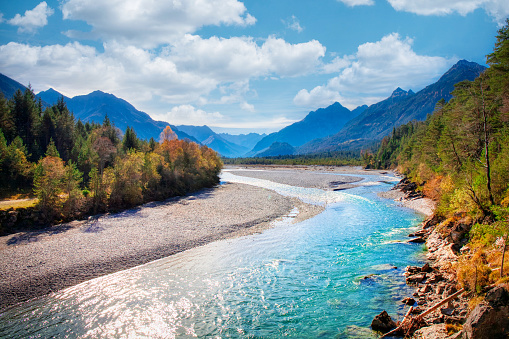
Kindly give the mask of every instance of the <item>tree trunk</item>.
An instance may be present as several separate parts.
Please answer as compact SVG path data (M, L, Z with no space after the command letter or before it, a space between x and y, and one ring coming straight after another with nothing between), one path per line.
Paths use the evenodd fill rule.
M485 106L484 93L482 78L480 84L481 89L482 107L483 123L484 135L485 157L485 163L487 182L487 187L490 203L494 206L494 201L491 188L491 173L490 169L489 148L489 137L488 128L487 115Z

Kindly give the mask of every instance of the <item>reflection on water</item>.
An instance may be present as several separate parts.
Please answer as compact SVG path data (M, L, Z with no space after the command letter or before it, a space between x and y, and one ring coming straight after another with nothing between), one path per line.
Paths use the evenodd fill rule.
M330 192L322 193L318 190L286 187L268 182L249 182L316 203L327 203L326 211L297 225L283 222L261 234L216 242L141 266L89 281L46 297L24 303L0 314L0 337L27 338L67 337L71 338L140 337L150 338L201 337L226 338L274 338L286 336L302 338L329 338L368 337L372 335L368 327L374 315L385 309L394 316L403 314L403 306L397 301L403 296L411 293L405 284L401 274L404 266L419 263L422 246L390 242L405 238L409 231L421 218L413 212L394 206L391 202L377 198L375 192L387 188L386 184L363 186L347 192ZM228 174L221 179L227 181L241 181L246 179ZM293 210L289 219L299 211Z

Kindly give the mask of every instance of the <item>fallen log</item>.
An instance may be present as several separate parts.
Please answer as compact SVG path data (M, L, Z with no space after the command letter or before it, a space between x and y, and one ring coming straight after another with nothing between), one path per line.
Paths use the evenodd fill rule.
M419 323L422 319L425 316L436 310L438 308L448 302L456 298L466 291L463 288L458 291L452 295L444 299L433 306L429 308L422 313L418 315L413 318L409 318L410 314L414 307L410 307L410 308L401 322L396 328L387 333L379 338L383 338L396 333L402 329L408 319L410 319L410 329L413 325L411 324L414 322Z
M438 303L431 307L422 313L416 316L416 319L421 319L425 316L437 309L437 308L450 301L456 298L462 294L465 291L463 287L462 289L461 289L452 295L444 299Z

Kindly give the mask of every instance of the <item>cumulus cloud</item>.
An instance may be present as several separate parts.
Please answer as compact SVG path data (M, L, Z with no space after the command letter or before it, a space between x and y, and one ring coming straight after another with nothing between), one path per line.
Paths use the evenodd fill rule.
M374 5L374 1L372 0L337 0L351 7L361 5Z
M338 100L347 107L352 108L363 103L370 104L388 96L396 87L419 89L434 81L450 67L456 60L416 54L412 49L412 40L408 38L402 39L396 32L384 37L378 42L370 42L359 46L356 54L342 58L351 61L350 65L342 69L337 76L329 80L326 85L316 87L309 91L305 89L298 92L294 99L294 104L310 107L320 107ZM355 100L351 98L362 98Z
M291 44L280 38L270 37L264 41L261 46L251 37L233 37L228 39L215 37L206 39L193 35L186 35L165 52L184 70L192 70L225 81L236 81L248 77L274 74L289 77L307 74L315 70L325 53L325 47L315 40L305 43Z
M339 102L343 101L341 96L337 91L330 89L326 86L318 86L309 91L305 89L300 90L294 98L293 101L296 105L300 106L309 107L325 107L337 101Z
M13 19L8 20L8 23L15 26L18 26L18 33L27 32L33 32L39 28L46 26L48 22L47 18L53 14L54 10L48 6L45 1L37 5L34 9L25 11L24 15L16 14ZM1 15L0 19L2 19Z
M104 52L98 52L94 47L86 46L76 42L65 45L34 46L12 42L0 47L0 63L6 75L15 76L17 80L26 83L30 82L35 90L44 90L57 84L69 96L86 93L99 89L127 99L134 104L140 104L156 98L168 103L178 104L201 103L214 89L225 88L223 103L238 103L241 108L248 111L253 111L254 107L246 102L244 95L249 92L249 81L254 78L264 76L292 77L313 72L320 64L320 58L325 54L325 48L316 41L298 44L290 44L281 39L270 37L260 44L249 38L238 38L222 39L215 37L206 39L196 36L186 35L180 42L157 53L134 46L126 46L117 42L104 43Z
M509 2L506 0L446 0L448 1L440 0L388 0L394 9L413 13L421 15L447 15L455 12L464 16L479 8L482 8L500 24L503 24L505 19L509 16Z
M115 40L122 43L151 48L164 44L170 43L185 34L192 33L204 26L211 25L236 25L245 26L254 24L257 20L248 13L243 3L236 0L211 0L159 1L119 0L102 1L88 0L68 0L62 5L63 19L83 20L93 27L92 33L106 40Z
M165 114L157 115L156 118L161 120L170 122L172 124L181 125L179 124L196 125L200 126L203 125L210 125L212 126L223 120L224 120L224 116L218 112L214 112L210 113L200 109L196 109L193 105L181 105L173 107L170 111Z

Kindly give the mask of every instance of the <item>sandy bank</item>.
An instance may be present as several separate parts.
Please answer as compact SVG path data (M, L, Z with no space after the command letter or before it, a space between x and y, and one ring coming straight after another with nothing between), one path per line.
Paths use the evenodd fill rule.
M220 239L251 234L270 227L271 221L288 214L295 206L299 209L298 221L315 215L321 211L322 207L307 205L298 200L283 197L271 191L247 185L237 184L225 184L217 188L205 190L189 196L160 203L152 203L120 213L102 216L96 220L69 223L38 232L20 233L0 238L0 309L16 303L49 293L99 276L136 266Z
M433 215L436 204L431 199L423 197L410 199L406 199L406 194L399 190L390 190L385 192L381 192L377 195L384 198L391 199L398 202L403 206L412 209L421 213L429 217Z

